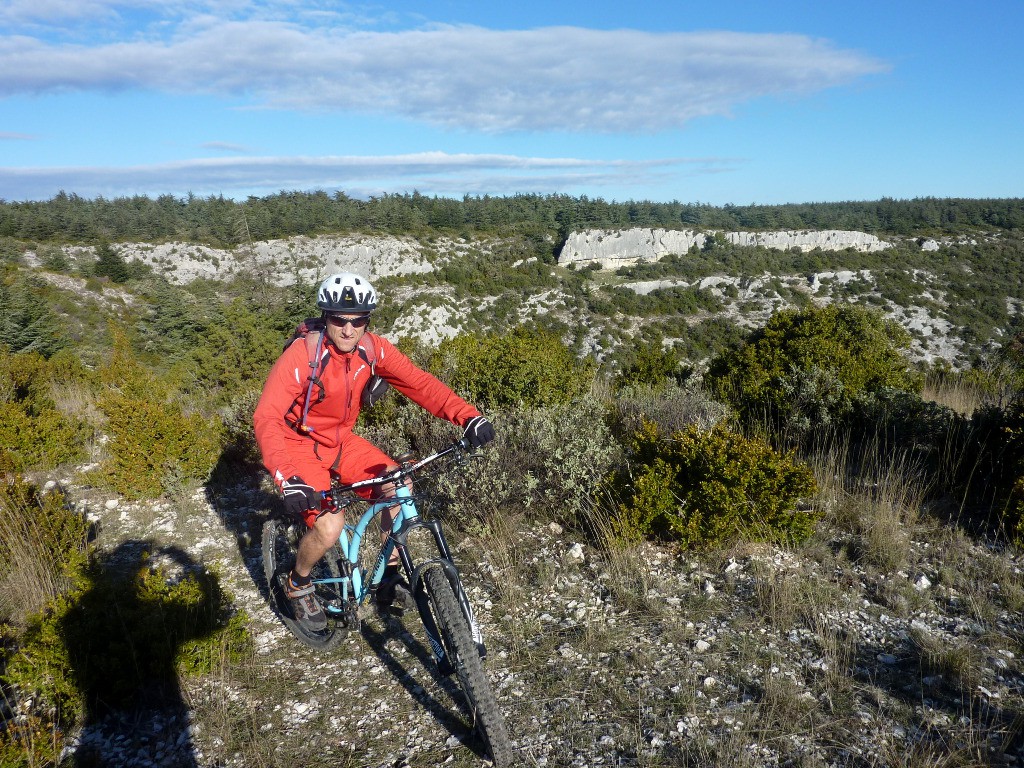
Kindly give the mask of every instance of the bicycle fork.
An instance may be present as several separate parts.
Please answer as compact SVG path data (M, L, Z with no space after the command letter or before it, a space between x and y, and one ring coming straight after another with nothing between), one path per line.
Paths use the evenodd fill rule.
M466 620L481 658L486 657L486 649L480 628L476 620L439 522L435 520L424 520L417 515L406 517L396 531L392 533L405 572L409 575L411 588L439 671L446 676L455 671L454 660L447 658L438 628L432 614L423 577L428 568L439 568L443 570L454 593L461 611ZM414 566L406 546L409 534L416 529L427 529L432 536L439 555Z

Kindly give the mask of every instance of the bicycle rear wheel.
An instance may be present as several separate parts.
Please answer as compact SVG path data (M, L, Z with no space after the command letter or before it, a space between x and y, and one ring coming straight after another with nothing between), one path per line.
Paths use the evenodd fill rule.
M473 639L468 622L459 606L454 592L446 574L441 568L429 568L423 577L430 606L445 653L453 667L466 700L466 705L475 729L484 741L496 767L501 768L512 764L513 753L504 718L499 709L484 670L477 645Z
M337 645L343 637L346 625L341 613L344 609L339 583L317 584L317 595L324 607L327 617L327 628L317 631L311 630L295 620L290 603L284 592L283 584L294 561L299 542L307 529L304 525L272 517L263 526L262 545L263 562L272 606L285 626L305 645L318 649L329 649ZM312 579L339 578L345 565L340 549L336 544L314 567L311 573Z

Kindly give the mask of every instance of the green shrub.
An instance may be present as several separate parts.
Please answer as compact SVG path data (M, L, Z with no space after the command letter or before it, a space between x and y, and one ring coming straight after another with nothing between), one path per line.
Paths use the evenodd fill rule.
M628 443L635 433L642 427L645 420L653 422L662 434L671 434L695 424L706 430L726 420L730 414L728 407L711 399L703 390L690 384L683 386L673 383L662 387L631 386L618 391L612 406L611 419L614 434L624 443Z
M653 535L667 536L687 547L721 544L740 537L764 540L802 540L810 534L818 516L815 512L794 509L798 499L811 495L816 487L811 470L788 454L780 454L763 440L749 439L720 426L706 432L692 425L666 438L652 422L646 422L634 437L631 447L632 477L619 476L618 484L623 496L615 526L624 538L638 540Z
M58 759L63 749L66 737L62 729L49 718L35 715L25 715L7 722L0 731L0 767L13 768L24 766L50 766L58 764Z
M454 477L448 489L449 507L458 518L487 516L502 509L531 512L557 518L570 525L580 526L594 503L602 482L621 456L621 449L612 438L600 406L594 403L580 402L541 408L521 408L494 415L494 421L498 436L493 446L484 449L462 477Z
M463 335L442 342L432 362L431 368L468 400L483 407L497 409L518 406L545 406L571 402L588 391L592 381L594 369L590 361L581 361L568 349L558 336L550 332L519 327L507 334Z
M592 502L601 482L622 455L606 424L602 407L591 400L540 408L516 408L490 413L497 435L495 442L478 452L465 469L441 476L433 487L436 502L446 515L457 521L484 520L503 510L526 511L554 516L574 525ZM398 418L386 423L376 423L362 431L366 437L393 456L412 447L422 455L448 443L461 433L412 404L396 411Z
M253 427L253 415L261 395L261 389L249 389L240 392L230 399L227 405L223 410L224 442L223 458L229 465L260 466L261 457L255 438Z
M964 448L969 442L971 431L969 420L950 408L924 399L915 393L886 388L863 393L852 402L852 414L848 421L852 434L862 440L866 439L913 454L916 464L926 469L947 488L964 469Z
M746 343L713 359L703 383L713 397L734 406L747 424L765 420L776 428L789 428L798 433L833 422L849 413L853 399L861 394L887 388L920 392L921 380L902 353L909 342L908 333L876 311L848 304L833 304L823 308L811 307L799 311L783 310L773 315L764 328L754 333Z
M639 347L630 363L616 376L615 383L617 389L632 386L645 386L664 389L670 382L678 382L683 378L682 360L674 350L664 348L659 337L651 342L645 341L637 343Z
M992 521L1015 546L1024 546L1024 398L1017 396L1004 408L985 406L974 413L971 422L973 440L968 448L977 456L977 476L972 486L973 495L993 511Z
M50 395L51 384L69 375L69 363L66 354L62 353L48 361L40 354L31 352L10 354L0 345L0 472L51 468L65 462L76 460L83 455L85 442L91 431L83 421L61 414Z
M193 481L202 484L208 479L220 455L222 425L219 417L205 417L199 414L185 414L179 404L117 393L108 393L101 397L99 405L106 417L109 440L106 446L108 455L99 472L106 486L129 498L155 498L168 489L170 484Z
M68 272L71 267L71 263L67 255L61 247L54 245L45 245L38 249L37 255L44 267L48 270L56 272Z
M92 478L130 498L153 498L184 481L202 483L208 479L220 456L223 429L220 416L186 412L163 383L137 361L123 334L116 332L113 352L107 365L100 370L100 376L107 388L97 402L107 421L106 429L109 440L106 446L107 457Z

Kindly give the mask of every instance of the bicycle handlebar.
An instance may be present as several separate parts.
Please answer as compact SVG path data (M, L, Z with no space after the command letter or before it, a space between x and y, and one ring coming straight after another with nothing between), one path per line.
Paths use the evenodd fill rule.
M322 505L325 509L347 506L348 500L343 504L338 503L339 497L345 494L364 488L383 485L389 483L399 484L407 477L416 473L428 465L440 459L455 453L463 454L469 451L470 447L469 441L464 437L454 441L451 445L421 459L402 465L391 471L379 477L366 479L342 486L334 486L330 489L321 492Z

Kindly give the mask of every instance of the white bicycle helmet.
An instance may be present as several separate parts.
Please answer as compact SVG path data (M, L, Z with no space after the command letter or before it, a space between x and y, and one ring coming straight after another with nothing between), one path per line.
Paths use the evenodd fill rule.
M332 275L328 277L322 282L318 292L317 306L326 312L369 313L376 307L377 299L376 291L368 280L355 274L346 272Z

